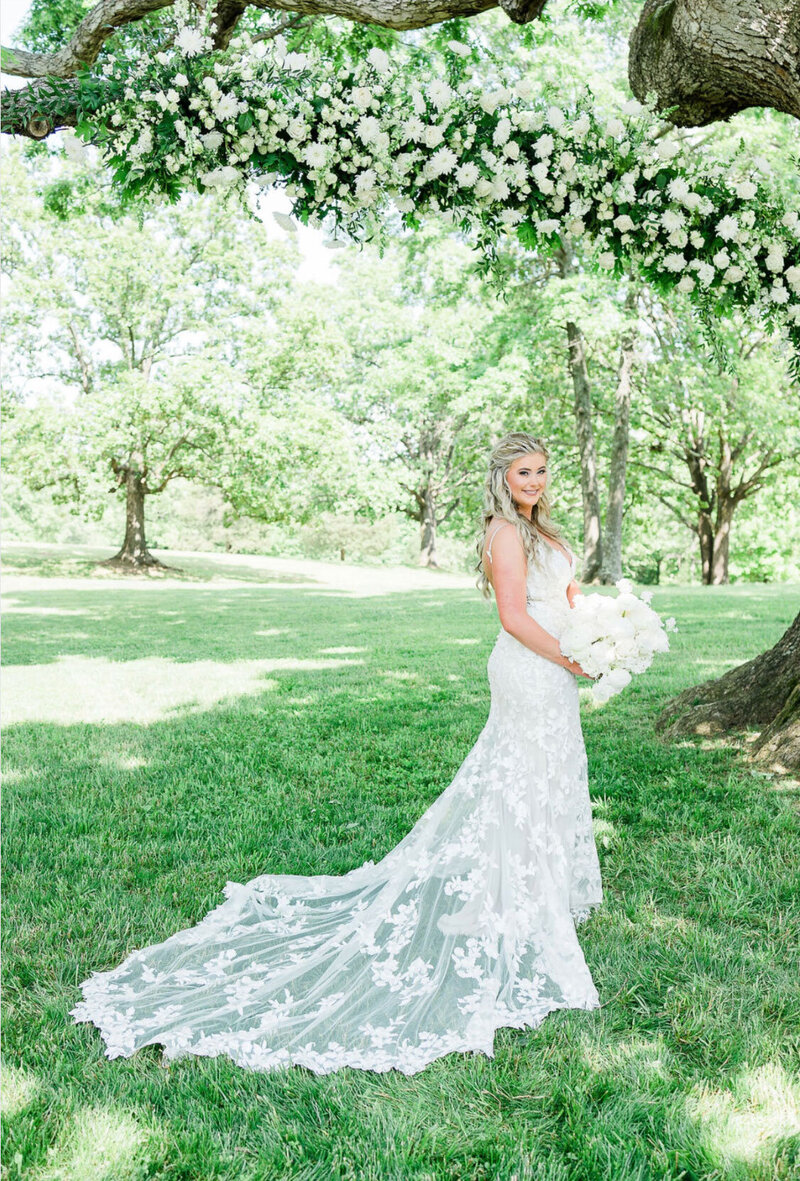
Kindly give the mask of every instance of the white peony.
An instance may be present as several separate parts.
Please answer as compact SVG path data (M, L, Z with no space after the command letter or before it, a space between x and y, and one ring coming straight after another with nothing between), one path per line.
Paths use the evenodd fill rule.
M371 144L375 143L381 133L381 125L379 119L373 116L362 116L359 120L355 128L358 138L365 144Z
M662 139L656 146L656 152L659 158L666 161L674 159L680 152L680 146L672 140L668 139Z
M373 100L373 95L371 90L366 87L354 87L351 93L351 100L353 104L359 112L364 113L368 110Z
M441 127L434 125L430 125L425 128L422 139L426 146L432 148L436 147L444 141L444 133Z
M745 276L745 271L741 266L735 265L728 268L728 269L723 276L723 280L727 283L736 283L741 281Z
M506 143L510 137L511 129L510 119L503 118L498 121L493 134L493 142L496 146L500 146Z
M201 182L205 187L223 189L229 187L238 180L240 175L236 168L229 166L224 167L204 173L199 178Z
M757 194L758 189L757 184L748 180L734 185L734 190L739 198L745 200L753 199Z
M671 272L676 273L686 269L687 261L682 253L672 253L665 256L663 263L665 269Z
M628 214L623 214L615 218L613 224L621 233L625 233L629 232L635 228L635 224Z
M507 101L508 97L508 92L504 89L486 92L480 96L479 103L482 109L488 114L494 114L498 106Z
M390 60L388 54L383 50L377 47L373 47L367 54L367 61L380 75L388 72L390 68Z
M561 651L566 657L579 663L585 672L596 679L592 687L593 696L598 702L607 700L630 683L632 674L641 673L649 667L655 652L668 651L669 645L665 628L656 612L649 606L650 592L640 598L633 593L630 580L623 578L615 584L619 592L617 598L596 594L577 596L572 610L568 612L559 639Z
M221 146L224 141L224 136L219 132L215 130L206 133L200 136L200 140L203 146L208 150L214 152Z

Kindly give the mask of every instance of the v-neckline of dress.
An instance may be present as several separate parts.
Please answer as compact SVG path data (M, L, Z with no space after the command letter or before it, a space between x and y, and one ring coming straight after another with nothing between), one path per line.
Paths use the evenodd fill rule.
M559 554L567 561L571 571L573 563L573 555L567 555L566 551L559 546L556 546L547 541L542 538L544 544L546 544L550 549Z

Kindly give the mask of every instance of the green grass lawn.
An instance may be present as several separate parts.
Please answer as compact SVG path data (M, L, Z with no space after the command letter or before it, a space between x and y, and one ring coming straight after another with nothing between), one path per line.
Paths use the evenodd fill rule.
M796 785L751 770L735 745L663 741L653 733L653 718L668 695L741 662L775 642L797 611L798 587L656 588L652 606L680 623L669 653L606 707L583 706L592 800L607 902L579 932L603 1005L598 1011L556 1010L535 1031L499 1030L494 1056L452 1054L413 1077L346 1070L322 1077L300 1067L266 1074L244 1071L226 1058L188 1058L163 1066L157 1046L109 1062L95 1026L73 1023L67 1012L80 998L78 981L195 922L222 900L223 884L265 873L340 873L386 854L446 786L484 725L488 709L486 662L499 624L474 591L438 588L356 599L305 583L264 586L251 571L238 586L215 587L200 570L197 582L14 589L4 623L5 659L4 1176L50 1181L344 1179L439 1181L646 1181L651 1178L787 1180L800 1174L798 1051L800 1047L798 804Z

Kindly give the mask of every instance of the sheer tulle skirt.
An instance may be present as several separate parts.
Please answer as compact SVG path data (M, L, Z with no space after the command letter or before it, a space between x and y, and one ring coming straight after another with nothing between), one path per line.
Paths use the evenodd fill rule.
M226 1054L242 1066L265 1071L297 1063L323 1074L345 1066L413 1074L450 1051L480 1051L492 1057L495 1030L500 1027L535 1027L555 1008L595 1009L600 1002L574 929L603 899L594 839L575 677L501 632L488 661L492 703L487 723L454 778L403 840L378 863L369 862L342 876L263 875L243 884L228 882L224 900L197 925L131 954L111 972L96 972L81 985L84 999L70 1012L76 1021L91 1021L102 1031L107 1057L128 1056L151 1042L163 1045L165 1057ZM558 617L543 604L528 609L552 632Z

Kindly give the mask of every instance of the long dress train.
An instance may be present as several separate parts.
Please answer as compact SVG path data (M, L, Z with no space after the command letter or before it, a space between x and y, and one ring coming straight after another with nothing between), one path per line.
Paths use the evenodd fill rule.
M487 663L492 700L487 723L454 778L401 842L377 863L370 861L342 876L265 875L225 886L225 900L195 926L131 954L113 971L96 972L81 984L84 998L70 1013L79 1022L93 1022L101 1031L108 1057L130 1056L143 1045L159 1043L166 1059L226 1054L243 1067L266 1071L296 1063L322 1075L344 1066L412 1074L451 1051L480 1051L491 1057L497 1027L536 1027L555 1008L599 1008L600 1001L576 935L576 928L602 900L601 875L594 841L576 677L501 631ZM541 558L528 566L528 613L556 636L569 609L565 593L576 560L543 542Z

